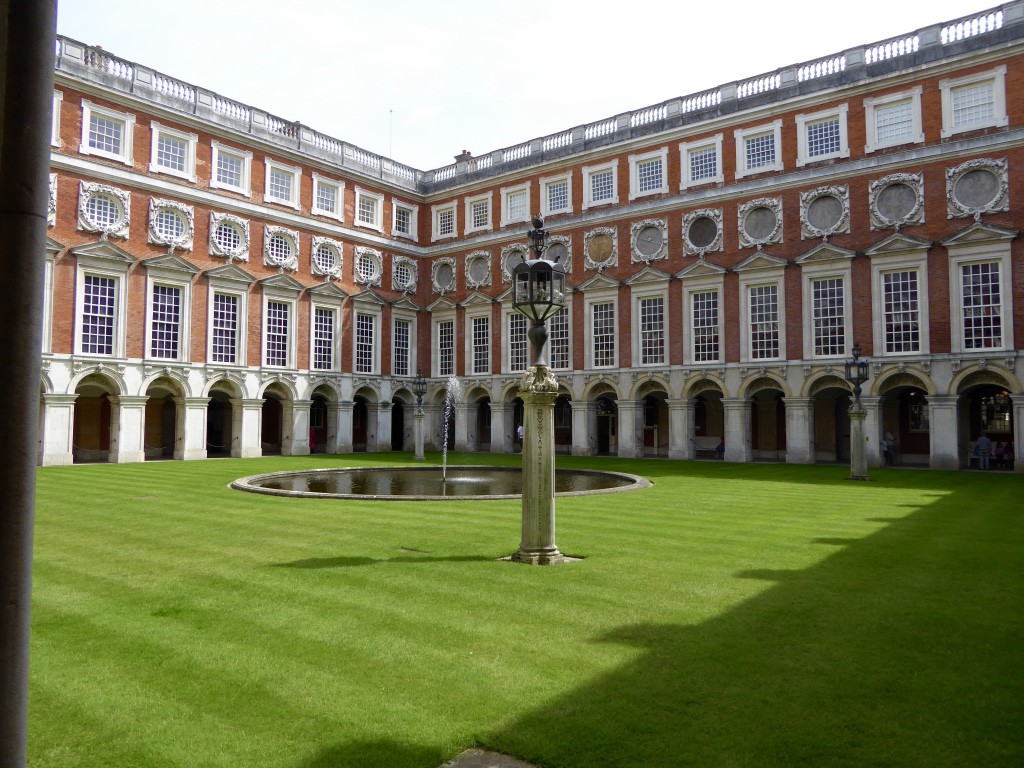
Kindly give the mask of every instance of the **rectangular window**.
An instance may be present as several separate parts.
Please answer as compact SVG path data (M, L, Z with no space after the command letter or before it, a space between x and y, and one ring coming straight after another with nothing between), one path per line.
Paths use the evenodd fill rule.
M454 321L443 321L438 323L437 329L438 333L438 375L445 377L454 375L455 371L454 362Z
M712 145L689 152L689 177L692 182L697 182L715 178L719 175L718 166L717 148Z
M909 99L876 106L874 110L876 141L878 145L895 145L915 141L913 100Z
M286 366L288 361L289 312L290 306L286 302L268 301L266 315L265 356L265 366Z
M883 274L883 284L885 348L886 353L918 352L920 348L918 277L917 271L900 271Z
M343 217L343 184L323 177L316 173L312 174L313 183L312 212L318 214L324 215L340 221Z
M250 182L252 153L238 150L213 141L211 145L211 162L212 174L210 182L211 188L222 188L241 193L247 196L250 194Z
M719 327L718 294L716 290L691 294L692 330L693 358L694 362L715 362L719 360Z
M355 373L369 374L374 372L375 322L375 316L358 312L356 316L355 339Z
M839 153L842 149L839 117L835 117L822 121L811 123L806 126L808 155L811 158Z
M779 338L779 322L778 289L776 285L750 287L749 293L750 351L752 359L771 359L778 358L780 353Z
M212 339L211 357L213 362L217 363L236 364L239 315L239 298L233 295L216 293L213 300Z
M356 187L356 207L355 212L356 224L379 230L381 229L383 202L383 196L363 190Z
M112 355L114 351L114 340L117 293L117 278L91 275L84 275L84 288L82 324L82 353L87 354L95 354Z
M514 372L527 370L527 321L524 315L514 313L509 316L509 370Z
M662 297L640 298L639 305L640 333L640 365L655 365L664 363L664 301Z
M472 350L473 374L484 374L490 372L490 348L489 317L473 317L472 322Z
M993 82L990 80L981 82L968 84L951 90L953 123L953 127L957 129L968 129L975 126L984 126L992 123L995 113L995 104Z
M527 208L528 202L528 194L526 190L518 190L507 193L507 211L508 215L507 220L510 222L516 222L525 220L528 216L528 212Z
M774 166L776 159L776 153L775 138L773 132L747 138L745 142L745 148L746 168L749 170L764 167Z
M655 191L663 187L663 164L661 158L651 159L637 162L636 166L637 184L637 191L641 193L646 192Z
M942 103L943 126L939 136L946 138L957 133L984 128L1005 126L1009 124L1006 108L1006 65L1001 65L991 70L950 80L939 80Z
M410 355L411 323L407 320L394 320L394 333L392 363L392 373L396 376L410 376Z
M186 141L162 132L157 138L157 145L156 166L180 172L185 172L187 167L188 145Z
M413 211L408 207L396 204L395 211L394 229L396 234L411 236L413 235Z
M313 322L313 370L334 370L334 356L335 342L334 333L336 312L333 308L325 307L315 307Z
M590 174L590 202L593 204L612 201L616 197L615 190L615 175L613 169L609 169L598 171Z
M565 211L569 209L568 180L559 180L547 184L546 188L547 196L547 211L552 213L555 212Z
M153 285L152 300L150 354L152 358L179 359L181 306L182 290L177 287Z
M135 116L130 113L117 112L94 104L86 99L82 99L81 142L79 146L80 153L86 155L97 155L121 162L129 166L133 164L133 139Z
M455 210L453 207L437 210L437 224L436 237L448 237L455 234Z
M267 195L270 199L291 204L294 196L295 176L294 172L273 166L269 166L268 172Z
M1003 347L1000 271L998 263L971 263L961 265L961 287L963 322L964 349L988 349Z
M223 185L229 187L241 187L243 178L243 161L242 157L228 153L222 152L218 154L216 172L216 180Z
M471 203L471 225L473 229L482 229L488 227L490 223L490 200L478 200Z
M548 320L549 338L549 355L551 368L565 370L570 368L569 329L568 309L564 307ZM524 337L525 335L525 317L524 322Z
M814 354L822 356L837 356L845 354L845 309L843 280L838 277L811 281L812 301L812 314L814 349Z
M104 153L121 156L125 126L123 121L92 112L89 121L88 144L91 149Z
M594 367L612 367L616 364L615 343L615 307L613 302L593 303L591 312L592 324L593 362Z

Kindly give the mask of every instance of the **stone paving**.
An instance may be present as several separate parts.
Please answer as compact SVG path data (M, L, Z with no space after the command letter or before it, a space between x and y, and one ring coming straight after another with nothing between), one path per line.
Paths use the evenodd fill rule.
M465 751L457 756L452 760L445 763L438 768L536 768L531 764L505 754L472 748Z

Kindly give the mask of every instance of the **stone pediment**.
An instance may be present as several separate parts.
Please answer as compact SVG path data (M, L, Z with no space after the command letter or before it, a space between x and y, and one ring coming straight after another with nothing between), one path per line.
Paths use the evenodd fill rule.
M329 281L325 281L309 288L309 293L316 296L344 300L349 294L334 283Z
M625 280L625 284L632 286L641 284L660 283L668 282L671 278L669 274L657 269L647 266Z
M221 280L237 282L248 284L255 282L255 278L243 269L233 263L228 264L212 269L206 271L205 274L210 280Z
M897 232L887 237L864 251L870 257L926 251L932 246L931 241L907 235L901 232Z
M366 289L352 296L352 301L364 304L375 304L381 306L388 304L375 291L368 289Z
M511 302L513 298L513 291L511 287L506 289L499 294L495 297L495 301L499 303L504 303Z
M598 273L582 283L578 286L578 290L585 291L590 291L606 289L617 289L620 285L619 281L607 276L602 273Z
M1018 236L1020 231L996 226L979 221L975 221L974 223L940 242L946 247L979 243L1007 241L1011 240Z
M416 312L422 310L419 304L412 300L407 296L403 296L403 297L393 302L391 306L396 309L413 311Z
M63 251L66 246L48 236L46 240L46 251L48 255L53 256L62 251Z
M784 268L789 262L782 258L760 251L745 259L732 269L736 272L745 272L763 270Z
M465 307L487 305L494 303L494 300L489 296L479 291L475 291L465 298L459 305Z
M292 291L296 293L301 292L305 287L304 285L292 277L284 274L276 274L259 280L260 285L266 288L274 288L280 290Z
M172 252L168 252L167 254L144 260L142 263L147 269L158 269L176 272L181 272L193 275L199 273L200 269L190 262Z
M113 262L124 265L130 265L139 261L136 257L122 248L104 239L96 242L76 247L70 252L79 259Z
M720 277L726 275L727 269L719 265L700 259L674 275L677 279L708 277Z
M849 260L856 256L856 251L846 248L842 248L826 242L818 244L796 259L795 263L803 265L805 264L822 263Z
M457 306L452 300L442 296L427 306L427 311L432 313L435 312L454 312Z

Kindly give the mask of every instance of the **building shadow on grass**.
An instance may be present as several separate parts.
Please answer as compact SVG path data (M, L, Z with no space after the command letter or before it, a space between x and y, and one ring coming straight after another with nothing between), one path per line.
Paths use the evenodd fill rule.
M297 768L359 768L359 766L380 766L387 765L396 768L423 766L435 767L444 762L444 755L433 749L400 743L396 741L383 740L377 741L342 744L326 749L309 759L298 764Z
M862 539L816 539L819 544L840 547L804 571L746 569L734 575L771 582L762 593L714 619L695 626L642 623L623 626L595 641L641 648L636 660L510 722L485 738L485 746L545 765L579 768L629 766L1024 766L1024 516L1010 494L1006 504L981 509L953 492Z

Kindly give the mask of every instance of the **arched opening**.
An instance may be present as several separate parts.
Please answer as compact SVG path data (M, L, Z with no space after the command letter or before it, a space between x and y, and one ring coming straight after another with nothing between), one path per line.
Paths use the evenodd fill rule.
M751 398L751 443L753 460L772 461L784 460L786 447L786 435L785 408L782 391L774 388L766 388L756 391Z
M709 383L709 387L701 389L693 398L693 434L689 437L692 441L695 456L699 458L713 458L719 456L719 446L724 444L725 428L724 407L722 401L722 392L714 385Z
M180 394L180 389L174 381L159 379L149 386L146 393L148 397L145 408L144 449L146 460L171 459L175 457L175 448L182 436L178 434L178 417L176 399Z
M612 396L608 395L601 395L596 398L597 410L597 455L610 455L617 452L618 448L617 433L617 425L618 421L617 406Z
M556 399L554 406L554 439L556 452L569 454L572 450L572 416L571 397L566 394L560 394Z
M405 436L405 410L403 401L397 398L392 399L391 428L391 447L392 451L400 451L404 450Z
M311 400L310 413L310 438L309 443L310 453L326 453L328 441L328 399L322 394L315 392Z
M77 398L74 405L74 419L72 445L74 463L105 462L110 460L112 421L113 410L111 400L117 391L113 383L103 376L97 374L88 376L80 382L76 389Z
M916 384L916 379L908 379L904 382L895 382L885 391L881 405L882 411L882 427L881 436L890 446L895 464L910 466L928 466L930 462L930 422L929 409L925 390ZM962 455L966 456L966 445L961 450Z
M667 456L669 428L668 421L668 411L665 392L658 391L649 393L642 398L642 440L644 456Z
M972 386L969 381L962 389L958 404L960 441L964 448L960 453L964 458L963 465L972 468L982 467L977 442L982 434L986 435L990 443L988 467L992 469L1013 469L1015 447L1013 443L1014 426L1013 409L1008 390L1003 386L992 383L977 383Z
M261 444L262 456L282 454L283 432L283 407L280 395L274 391L268 390L264 395L261 422Z
M352 443L353 451L358 452L367 452L369 415L368 402L364 397L356 395L353 400L352 423Z
M231 401L231 394L221 389L215 389L210 392L210 400L207 406L206 448L208 457L230 457L235 443L233 408Z
M523 447L523 434L524 412L524 404L521 398L517 397L512 400L513 445L515 450L521 452Z
M490 398L486 396L479 398L476 403L475 426L477 450L487 450L491 442L491 415Z
M844 382L834 377L827 377L815 383L812 393L812 415L813 419L811 436L814 463L848 463L850 459L850 419L849 412L852 402L850 392Z

